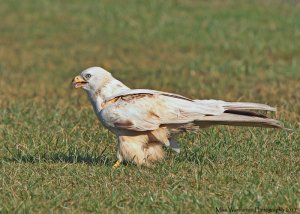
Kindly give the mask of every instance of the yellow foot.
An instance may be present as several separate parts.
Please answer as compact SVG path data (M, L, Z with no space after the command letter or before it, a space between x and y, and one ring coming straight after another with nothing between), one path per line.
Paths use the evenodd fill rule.
M116 162L113 166L113 169L115 169L119 167L121 163L119 160L117 161Z

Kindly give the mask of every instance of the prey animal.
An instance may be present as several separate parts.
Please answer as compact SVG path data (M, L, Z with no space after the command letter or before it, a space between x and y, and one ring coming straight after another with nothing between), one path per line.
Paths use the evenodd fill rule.
M117 161L113 167L118 167L122 161L131 161L138 165L145 165L149 166L152 162L163 160L164 156L163 146L167 146L179 153L180 149L178 144L175 139L177 133L189 131L196 131L200 128L208 127L214 125L250 126L259 127L281 128L279 121L268 118L264 115L254 110L271 111L275 111L276 109L267 105L263 104L243 102L227 102L219 100L195 100L176 94L153 90L141 89L131 89L115 78L107 71L100 67L91 67L81 72L81 74L75 77L72 82L75 88L83 88L87 93L89 99L98 118L104 126L116 135L118 140L117 149Z

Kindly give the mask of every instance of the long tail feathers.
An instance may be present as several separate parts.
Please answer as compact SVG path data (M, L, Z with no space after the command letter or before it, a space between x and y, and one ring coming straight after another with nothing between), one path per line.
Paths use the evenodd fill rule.
M282 128L280 122L276 120L267 118L265 115L249 110L275 111L277 109L268 105L256 103L236 102L219 102L225 110L223 114L219 115L211 116L207 116L198 120L194 123L199 126L216 125L221 125L244 126L267 127L274 128Z
M218 125L223 125L242 126L246 126L263 127L278 128L282 128L279 121L272 119L262 117L252 116L243 115L228 113L223 113L223 114L215 116L207 116L201 119L201 121L199 120L195 121L195 124L199 126Z
M257 110L272 111L276 111L276 108L270 106L265 104L254 103L240 102L225 102L223 105L223 106L225 109L226 110Z

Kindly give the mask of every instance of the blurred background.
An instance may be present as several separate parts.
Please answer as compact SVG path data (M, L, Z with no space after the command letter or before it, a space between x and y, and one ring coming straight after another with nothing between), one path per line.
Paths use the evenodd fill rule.
M63 104L70 102L70 98L75 92L69 88L70 79L84 69L91 66L101 66L112 72L115 77L119 78L132 88L152 88L171 91L198 98L214 98L230 100L249 100L270 103L288 111L299 112L299 107L295 108L295 102L299 100L299 92L300 24L299 3L291 1L216 1L212 3L204 1L122 1L91 1L87 2L77 1L67 2L42 0L38 1L2 1L0 11L1 21L0 54L1 90L1 104L15 99L24 101L41 97L58 100Z
M7 208L44 203L41 207L48 209L50 197L57 194L52 190L59 187L46 182L48 178L55 179L66 172L59 171L63 163L90 163L94 166L67 166L76 173L87 172L83 177L94 171L99 163L108 163L105 168L109 169L115 158L113 136L100 126L83 91L73 89L70 84L73 77L89 66L102 66L131 88L146 88L178 93L192 98L205 99L220 99L230 101L248 101L265 103L279 108L275 118L282 120L285 126L295 131L291 134L273 134L272 139L280 144L272 153L255 153L264 150L254 142L265 142L269 137L268 131L259 138L261 132L250 133L239 129L231 129L233 135L227 135L220 129L215 129L207 134L195 150L190 147L186 148L188 156L201 153L201 145L217 139L223 139L224 151L232 147L226 144L231 137L239 142L248 141L255 147L239 148L242 155L233 157L231 166L240 161L239 157L248 157L249 148L253 150L253 161L260 161L267 157L268 166L273 167L269 174L265 164L261 169L267 179L273 176L273 168L281 164L283 177L287 176L286 180L278 180L284 187L276 192L283 197L272 198L269 202L275 206L287 204L294 205L298 203L292 187L295 183L299 183L299 136L300 103L300 1L284 0L269 0L245 1L231 0L201 1L185 0L161 1L155 0L147 1L131 0L127 1L95 0L84 1L78 0L69 1L49 0L0 0L0 139L1 143L0 156L4 174L2 191L7 193L2 202ZM204 203L211 207L225 203L250 204L252 193L242 193L237 189L231 188L238 196L235 200L229 191L219 192L222 181L218 180L215 174L207 174L217 181L213 198L203 192L202 197L208 197ZM44 188L45 193L36 193L42 201L30 199L22 194L22 187L39 191ZM37 176L44 173L45 182L30 186L26 181L33 175ZM55 163L59 166L51 168L56 176L51 178L44 170L50 167L47 163ZM187 141L197 141L197 135L189 135L187 140L181 139L183 145ZM76 191L71 194L67 189L61 192L62 198L69 194L77 195ZM242 170L257 169L257 165L248 167L242 164ZM176 172L172 175L165 172L164 176L176 176L181 174ZM185 158L179 159L177 164L184 164ZM187 184L187 189L193 191L194 186ZM215 152L216 163L221 152ZM26 163L46 164L41 167ZM156 201L164 201L159 193ZM104 152L106 159L102 159L100 150ZM222 161L229 160L230 152ZM236 199L245 196L245 202ZM273 157L277 158L285 162L276 162ZM211 139L214 134L222 138ZM8 195L13 188L16 194ZM253 193L254 202L259 197ZM284 198L284 191L291 195ZM57 199L56 203L61 204L63 200ZM81 203L90 203L88 198ZM190 158L190 162L197 163L194 159ZM246 178L253 177L250 172ZM133 166L131 174L136 170ZM285 146L279 143L286 142ZM150 191L155 192L155 187Z

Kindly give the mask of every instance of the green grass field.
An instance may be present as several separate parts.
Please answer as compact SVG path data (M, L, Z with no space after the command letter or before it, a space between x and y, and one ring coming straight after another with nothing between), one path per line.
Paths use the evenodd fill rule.
M0 213L61 213L115 212L174 213L212 213L219 209L256 209L300 208L300 3L291 0L235 1L165 1L105 1L13 0L8 1L0 0L0 161ZM176 155L167 149L168 156L165 161L150 168L140 168L133 165L122 165L118 170L111 170L116 158L115 150L116 140L97 120L84 92L72 88L70 84L72 78L85 68L96 65L104 67L132 88L148 88L177 93L193 98L204 99L220 99L230 101L247 101L267 103L278 108L278 113L269 115L282 121L291 131L255 128L217 127L203 130L199 133L188 133L179 138L183 153Z

